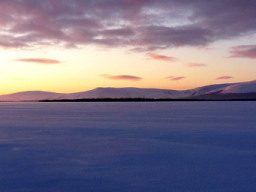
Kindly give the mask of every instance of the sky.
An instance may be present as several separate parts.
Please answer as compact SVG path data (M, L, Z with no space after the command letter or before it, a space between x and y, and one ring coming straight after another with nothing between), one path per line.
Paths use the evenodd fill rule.
M170 89L183 90L211 84L231 83L255 80L256 68L256 0L217 0L211 1L203 0L69 0L0 0L0 94L5 94L22 91L35 90L49 91L67 93L84 91L100 87L130 87Z

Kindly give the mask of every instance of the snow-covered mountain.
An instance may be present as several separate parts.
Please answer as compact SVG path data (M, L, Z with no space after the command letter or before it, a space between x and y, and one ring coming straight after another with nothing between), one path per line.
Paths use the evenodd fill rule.
M98 88L88 91L68 94L60 93L49 92L37 91L32 91L22 92L5 95L0 96L0 101L29 101L50 100L73 99L103 98L141 98L164 99L169 99L202 98L218 99L225 98L231 99L233 98L237 99L241 98L244 99L248 98L252 98L256 99L256 80L254 81L247 82L228 84L222 84L210 85L187 90L178 90L156 89L132 88Z
M62 99L66 98L67 94L57 93L52 92L36 91L27 91L25 92L21 92L5 95L1 95L0 97L0 101L32 101L45 100L45 99L49 100L58 99Z
M196 96L192 96L189 98L196 99L213 99L217 100L226 99L256 99L256 80L252 81L246 82L232 84L209 91L204 94L200 94Z
M85 92L70 94L68 97L72 99L94 98L182 98L187 97L187 94L183 91L170 90L162 89L151 89L133 88L129 87L131 88L98 88Z
M206 94L214 92L216 92L216 90L220 90L226 87L230 86L235 85L234 83L232 84L217 84L211 85L200 87L193 89L188 90L186 91L190 94L187 96L197 96Z
M239 83L231 85L221 88L218 90L214 90L211 92L220 92L222 94L240 93L251 93L256 92L256 80L253 81L240 83Z

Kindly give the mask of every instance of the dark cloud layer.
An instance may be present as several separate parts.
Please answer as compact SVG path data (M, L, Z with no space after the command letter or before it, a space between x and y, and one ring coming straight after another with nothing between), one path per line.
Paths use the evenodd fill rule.
M187 0L88 0L11 0L0 0L0 46L4 48L21 48L26 47L59 45L60 46L72 47L88 45L94 45L110 47L125 47L139 51L148 51L172 47L189 46L205 46L217 40L233 38L247 34L252 33L256 31L256 13L255 9L256 5L256 0L216 0L212 1L200 0L195 1Z
M105 78L111 79L114 80L121 80L134 81L138 81L143 79L140 77L128 75L114 75L102 74L101 76Z

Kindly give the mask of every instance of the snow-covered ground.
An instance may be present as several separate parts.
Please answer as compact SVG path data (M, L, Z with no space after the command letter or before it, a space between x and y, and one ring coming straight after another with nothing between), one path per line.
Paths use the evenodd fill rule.
M7 192L103 192L218 192L251 192L256 191L256 102L162 102L158 103L146 102L144 103L0 103L0 192Z

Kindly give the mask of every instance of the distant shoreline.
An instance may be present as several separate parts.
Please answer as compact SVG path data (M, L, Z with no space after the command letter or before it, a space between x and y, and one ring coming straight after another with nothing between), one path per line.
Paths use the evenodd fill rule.
M37 102L168 102L185 101L189 101L193 102L198 101L256 101L256 99L159 99L141 98L105 98L101 99L71 99L53 100L41 100Z
M217 101L256 101L256 98L248 99L206 99L197 99L193 98L189 99L190 98L182 99L160 99L142 98L94 98L90 99L68 99L50 100L33 100L15 101L0 101L0 103L9 103L7 102L14 103L22 102L24 103L29 102L33 102L38 103L38 102L42 103L53 102L60 102L58 103L65 102L198 102Z

